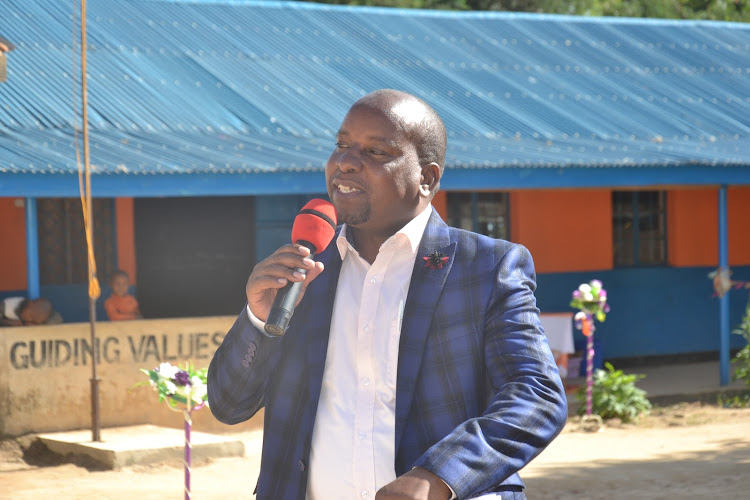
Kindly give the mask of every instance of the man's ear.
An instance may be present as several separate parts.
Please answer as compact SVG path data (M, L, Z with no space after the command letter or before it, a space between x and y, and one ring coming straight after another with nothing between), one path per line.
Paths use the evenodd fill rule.
M442 171L439 165L434 162L432 162L423 166L422 169L419 189L420 195L425 198L430 198L438 191Z

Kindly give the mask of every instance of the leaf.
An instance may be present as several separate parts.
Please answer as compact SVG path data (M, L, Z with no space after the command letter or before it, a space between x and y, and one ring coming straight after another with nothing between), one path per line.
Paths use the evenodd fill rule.
M611 363L605 361L605 370L597 369L594 374L592 392L592 411L605 419L619 418L624 422L632 421L651 409L651 405L646 396L646 392L634 385L637 380L643 378L644 375L626 374L621 370L616 370ZM583 404L586 400L586 387L582 386L576 394L576 399ZM582 404L577 413L581 414L585 413L585 405Z

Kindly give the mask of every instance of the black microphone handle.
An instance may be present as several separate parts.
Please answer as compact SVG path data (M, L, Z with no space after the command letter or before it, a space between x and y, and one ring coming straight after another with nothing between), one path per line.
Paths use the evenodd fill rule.
M270 312L264 327L265 332L272 336L282 336L284 333L292 317L302 286L303 282L294 282L290 281L282 288L278 292L275 298ZM314 253L315 247L307 242L301 241L299 243L309 248L311 247L310 259L314 258ZM307 270L296 268L296 271L306 275Z

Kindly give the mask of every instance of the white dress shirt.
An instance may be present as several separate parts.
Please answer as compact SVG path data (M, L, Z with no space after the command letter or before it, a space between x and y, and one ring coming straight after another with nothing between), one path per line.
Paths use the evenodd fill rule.
M347 227L343 226L336 244L342 258L342 265L337 287L323 379L312 438L307 495L308 500L373 498L378 489L395 479L395 411L397 366L402 317L418 248L432 209L429 207L381 245L374 263L370 264L359 255L346 238Z
M363 259L347 239L347 226L343 225L336 243L342 262L335 298L322 385L312 437L307 492L307 500L373 499L377 490L395 479L395 414L398 355L403 313L419 244L433 208L429 206L383 244L372 265ZM248 317L256 327L263 331L263 322L256 318L247 306Z

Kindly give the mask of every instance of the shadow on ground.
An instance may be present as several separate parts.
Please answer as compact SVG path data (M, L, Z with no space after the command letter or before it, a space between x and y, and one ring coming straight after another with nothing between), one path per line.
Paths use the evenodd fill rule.
M542 473L538 476L525 478L528 498L536 500L551 500L622 499L637 498L641 499L674 498L747 498L747 472L750 467L750 443L725 440L717 443L721 449L712 451L682 452L672 457L666 451L663 457L646 460L604 460L582 467L572 464L568 467L554 466L541 466Z
M0 443L0 459L5 465L3 470L22 470L31 468L52 467L67 464L72 464L86 469L90 472L108 470L102 463L97 461L86 455L76 454L61 455L51 451L36 435L30 434L16 438L3 439Z

